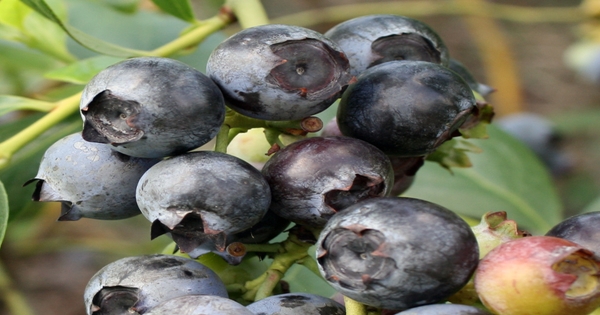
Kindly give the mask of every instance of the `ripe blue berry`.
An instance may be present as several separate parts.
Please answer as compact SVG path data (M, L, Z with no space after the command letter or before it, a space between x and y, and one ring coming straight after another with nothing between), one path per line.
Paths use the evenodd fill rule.
M242 305L230 299L218 296L206 295L189 295L179 297L166 301L145 313L147 315L231 315L257 315Z
M363 141L347 137L313 137L292 143L272 156L262 169L263 174L271 187L272 196L271 211L282 217L299 224L314 227L322 227L333 214L363 199L381 196L385 196L390 190L393 183L393 171L389 158L375 147Z
M75 133L61 139L49 147L44 154L36 177L25 184L37 181L35 190L33 194L33 200L47 202L54 201L62 203L60 221L72 221L87 218L108 220L123 219L140 214L135 198L136 183L146 170L161 160L157 159L134 158L112 150L108 145L88 142L83 140L80 133Z
M210 55L207 66L207 73L220 87L230 108L244 115L265 120L294 120L301 119L325 110L339 97L345 88L353 78L348 72L349 68L348 61L342 51L331 41L318 32L297 26L272 24L249 28L235 34L220 44Z
M218 87L205 75L181 62L167 58L149 57L140 57L126 60L109 67L97 74L86 86L83 92L80 104L81 115L84 121L83 138L88 141L111 144L115 150L127 155L139 157L163 157L183 153L203 145L215 137L224 120L225 108L223 96Z
M395 310L404 310L412 307L440 302L459 290L468 282L477 265L479 257L477 241L468 224L457 215L444 207L418 199L395 197L370 198L357 203L334 215L323 229L317 243L317 258L322 276L339 292L357 301L376 307Z
M268 315L346 315L344 306L333 300L318 295L306 293L288 293L286 294L274 295L255 302L246 307L255 314Z
M394 315L491 315L490 313L482 309L472 306L456 304L432 304L434 305L429 305L413 308L400 312Z
M351 73L357 76L369 67L386 62L396 60L403 60L426 61L444 65L448 65L449 59L449 52L442 40L429 26L420 21L403 16L391 15L368 15L345 21L335 26L326 32L325 36L336 42L347 55L351 66Z
M158 163L147 171L140 179L137 188L136 199L142 213L152 224L152 238L168 232L180 249L195 258L209 251L222 253L228 243L228 235L245 231L259 222L267 212L271 201L271 194L268 184L260 172L245 161L227 154L210 151L195 151L169 158Z
M350 86L344 93L339 105L337 116L337 123L342 134L369 142L390 156L421 156L431 153L441 144L457 134L459 128L476 109L476 102L472 91L465 81L452 71L440 65L422 61L391 61L370 68L358 77L358 81Z
M210 269L194 260L177 256L156 254L122 258L105 266L94 275L87 284L84 295L87 315L139 314L143 314L148 310L170 299L182 296L195 294L214 295L227 298L228 296L225 286L218 276Z
M564 220L549 230L546 234L546 236L552 236L562 238L578 244L594 252L596 257L600 258L600 211L595 211L572 216Z

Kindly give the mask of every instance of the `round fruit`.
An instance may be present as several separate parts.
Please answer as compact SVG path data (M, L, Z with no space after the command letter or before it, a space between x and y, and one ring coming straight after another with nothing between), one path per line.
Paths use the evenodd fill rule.
M468 224L457 215L444 207L418 199L395 197L383 197L364 200L334 215L322 231L317 243L317 259L322 276L339 292L359 302L376 307L395 310L404 310L412 307L440 302L459 290L468 282L477 265L479 256L476 239Z
M271 211L282 217L299 224L311 227L323 227L333 214L363 199L387 195L393 184L393 170L388 157L375 147L363 141L347 137L313 137L294 142L273 155L263 168L262 172L269 184L272 194Z
M215 137L224 121L225 108L223 96L218 87L205 75L181 62L167 58L151 57L140 57L126 60L106 68L94 77L84 88L80 104L81 115L84 121L83 138L88 141L111 144L116 151L132 156L141 157L163 157L183 153L203 145Z
M242 305L230 299L218 296L204 295L188 295L175 298L167 301L159 305L145 313L147 315L228 315L257 315Z
M136 204L135 193L137 183L146 170L161 160L157 159L134 158L114 151L108 145L84 141L79 132L62 138L49 147L43 155L37 175L24 185L37 181L35 190L33 194L33 200L47 202L54 201L62 203L60 221L72 221L85 218L109 220L124 219L140 214L140 210Z
M476 290L483 304L496 315L565 315L585 315L600 306L600 261L594 257L592 252L573 242L556 237L544 236L532 236L512 240L500 245L488 253L481 261L477 269L474 281Z
M397 315L491 315L490 313L482 309L477 308L473 306L464 305L456 304L433 304L409 309L396 314Z
M546 236L553 236L569 240L582 246L589 250L593 251L596 257L600 258L600 211L596 211L594 212L584 213L567 218L549 230L546 234Z
M221 88L229 107L243 115L265 120L294 120L301 119L325 110L338 98L353 78L349 73L348 61L342 51L332 42L319 33L308 29L296 26L271 24L249 28L235 34L224 41L213 51L208 60L207 73Z
M390 156L422 156L432 152L445 141L457 135L458 129L476 109L476 102L471 89L462 78L452 71L440 65L421 61L391 61L372 67L359 76L358 81L350 86L343 95L337 113L337 123L342 134L369 142Z
M250 228L261 220L268 210L271 199L269 186L260 172L245 161L227 154L210 151L195 151L169 158L158 163L148 170L140 179L137 188L136 199L142 213L152 224L152 239L168 232L180 249L194 258L209 251L223 252L227 244L228 235L241 232Z
M156 254L122 258L105 266L92 277L85 288L84 299L88 315L137 314L142 314L163 302L177 297L195 294L214 295L227 298L228 296L225 286L216 274L209 268L191 259L177 256Z
M420 21L397 15L368 15L345 21L335 26L326 32L325 36L336 42L347 55L351 66L351 73L357 76L369 67L386 62L396 60L403 60L426 61L444 65L448 65L449 59L449 52L442 40L429 26Z
M255 302L246 307L255 314L268 315L346 315L345 307L334 300L317 295L306 293L288 293L286 294L274 295Z

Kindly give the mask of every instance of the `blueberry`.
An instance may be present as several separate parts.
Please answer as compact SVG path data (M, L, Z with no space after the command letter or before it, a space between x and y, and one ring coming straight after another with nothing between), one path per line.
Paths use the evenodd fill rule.
M340 102L337 114L337 121L340 131L346 136L357 138L373 144L388 155L405 157L426 155L432 152L440 145L452 137L458 135L458 128L476 111L476 102L471 89L462 78L447 68L437 64L421 61L391 61L372 67L361 74L356 82L345 91Z
M229 107L244 115L265 120L292 120L301 119L325 110L339 97L345 88L353 78L349 73L348 61L342 51L332 42L319 33L308 29L296 26L271 24L246 29L230 37L220 44L210 55L207 66L207 73L221 88Z
M161 160L157 159L134 158L114 151L108 145L84 141L79 132L62 138L49 147L43 155L38 172L34 179L28 181L25 185L37 181L35 190L33 194L33 200L46 202L53 201L62 202L60 221L72 221L84 218L111 220L128 218L141 214L135 199L135 193L137 182L146 170Z
M204 295L189 295L179 297L166 301L145 313L147 315L224 315L256 315L241 304L232 300L218 296Z
M152 224L152 239L164 233L169 233L180 249L194 258L209 251L223 252L226 248L228 235L241 232L250 228L259 222L267 212L271 201L270 189L265 179L259 171L245 161L224 153L209 151L194 151L166 159L151 167L141 178L137 186L136 199L142 213Z
M423 200L398 197L383 197L368 199L357 203L334 215L323 229L316 245L317 251L316 255L322 276L339 292L359 302L376 307L395 310L404 310L412 307L441 302L463 287L469 280L477 266L479 255L476 239L468 224L457 215L444 207Z
M88 315L142 314L163 302L180 296L196 294L213 295L227 298L228 296L225 286L216 274L207 267L191 259L177 256L156 254L122 258L107 265L97 272L89 281L85 289L84 298L86 309Z
M255 314L266 315L346 315L344 306L333 300L318 295L306 293L288 293L286 294L274 295L255 302L246 307Z
M600 259L600 211L585 213L572 216L564 220L553 227L546 233L546 236L552 236L562 238L578 244L594 252L596 256Z
M492 314L482 309L472 306L456 304L433 304L409 309L398 313L395 315L490 315Z
M80 104L81 113L84 123L83 138L88 141L111 144L116 151L136 157L163 157L183 153L203 145L215 137L224 120L225 108L223 96L218 87L205 75L181 62L167 58L151 57L140 57L126 60L109 67L97 74L84 88Z
M294 142L273 155L263 168L262 172L270 185L272 193L271 211L282 217L299 224L312 227L322 227L333 214L361 200L378 196L385 196L389 191L393 183L393 170L388 157L375 147L363 141L347 137L313 137Z
M442 40L429 26L420 21L403 16L391 15L369 15L347 20L326 31L325 36L336 42L347 55L351 66L351 73L356 76L371 66L394 60L409 60L424 61L447 65L449 61L449 52Z

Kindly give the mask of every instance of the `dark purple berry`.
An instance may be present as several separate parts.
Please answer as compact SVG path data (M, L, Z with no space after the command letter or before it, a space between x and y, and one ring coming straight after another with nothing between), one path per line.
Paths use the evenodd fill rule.
M589 250L593 251L598 258L600 258L600 211L595 211L572 216L564 220L549 230L546 234L546 236L552 236L562 238L578 244Z
M108 145L84 141L79 132L62 138L48 148L42 158L38 172L35 178L29 181L25 185L37 180L35 191L33 195L33 201L53 202L62 202L60 221L72 221L85 218L109 220L124 219L140 214L140 210L136 204L135 193L137 182L146 170L161 160L157 159L134 158L112 150Z
M227 298L228 296L225 286L218 276L209 268L192 259L177 256L156 254L122 258L105 266L92 277L85 288L84 298L87 315L145 314L147 310L151 309L163 302L177 297L194 294L213 295Z
M159 305L145 313L147 315L256 315L241 304L230 299L218 296L204 295L188 295L175 298L167 301Z
M221 88L229 107L243 115L266 120L294 120L301 119L325 110L338 98L353 78L349 73L348 61L342 51L332 42L319 33L312 30L296 26L271 24L246 29L228 38L213 51L208 60L207 73Z
M255 314L266 315L346 315L345 307L334 300L317 295L306 293L288 293L286 294L274 295L255 302L246 307Z
M482 309L472 306L456 304L433 304L409 309L398 313L395 315L490 315L492 314Z
M81 114L84 121L83 138L88 141L111 144L115 150L128 155L139 157L163 157L183 153L203 145L215 137L224 120L225 108L223 96L219 89L209 77L181 62L167 58L149 57L140 57L126 60L109 67L97 74L86 86L83 92L80 104Z
M357 82L349 86L340 102L337 115L337 123L342 134L369 142L390 156L399 156L406 157L427 155L447 140L457 135L458 129L471 115L476 109L476 103L473 93L465 81L452 71L438 64L420 61L391 61L368 69L359 77Z
M425 61L445 65L449 64L449 51L439 36L428 26L422 22L407 17L394 15L370 15L356 18L342 22L326 32L325 36L337 43L346 54L350 62L352 75L357 76L369 67L389 61L401 60Z
M142 213L152 224L152 239L168 232L180 249L195 258L209 251L223 252L226 246L228 235L241 232L250 228L259 222L267 212L271 199L269 186L260 172L245 161L227 154L210 151L195 151L169 158L158 163L147 171L140 180L137 187L136 199Z
M270 185L272 193L272 201L270 209L278 215L293 222L312 227L322 227L333 214L361 200L374 197L385 196L389 191L393 183L393 170L388 157L375 147L363 141L347 137L315 137L301 140L293 143L274 154L263 168L262 172Z
M347 208L333 216L322 231L317 242L317 258L322 276L339 292L355 300L374 307L396 310L402 310L422 305L436 303L444 300L460 289L468 282L478 263L479 253L476 239L468 224L457 215L444 207L418 199L395 197L383 197L367 199Z

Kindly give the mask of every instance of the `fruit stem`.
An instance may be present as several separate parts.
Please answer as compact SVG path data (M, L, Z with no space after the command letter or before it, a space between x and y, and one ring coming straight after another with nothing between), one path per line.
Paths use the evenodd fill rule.
M311 244L300 240L296 235L290 233L287 239L280 243L280 251L274 254L272 263L266 271L254 280L246 282L245 287L248 291L242 296L249 301L256 301L272 295L274 289L279 283L289 268L293 265L309 257L307 250L310 248Z
M233 22L235 20L229 15L224 13L220 13L215 16L206 20L199 21L197 26L191 30L183 34L179 37L168 43L149 52L149 55L154 56L169 56L188 48L197 45L210 35L222 29Z
M280 251L281 249L281 244L277 243L273 244L244 244L246 248L246 252L251 253L249 252L270 253L275 253Z
M223 124L220 129L216 137L216 141L214 151L223 153L227 153L227 148L230 141L229 140L229 136L230 126L226 124Z
M0 143L0 169L2 169L8 165L13 154L20 149L50 128L77 111L79 107L79 100L81 96L81 92L56 102L54 108L46 115L8 139Z
M344 302L346 310L346 315L367 315L367 309L365 305L346 296L344 296Z
M269 20L263 5L260 0L226 0L224 7L229 9L237 18L241 27L244 28L248 28L261 25L269 24Z

